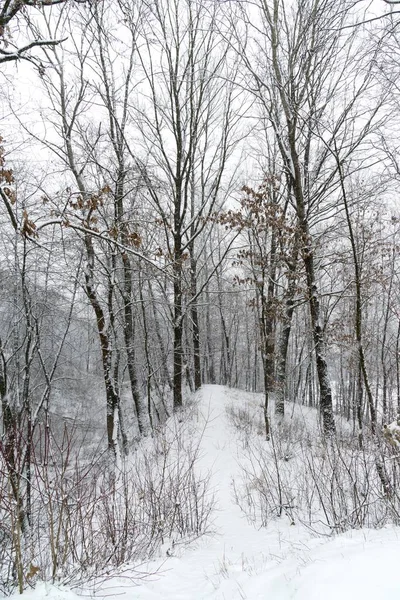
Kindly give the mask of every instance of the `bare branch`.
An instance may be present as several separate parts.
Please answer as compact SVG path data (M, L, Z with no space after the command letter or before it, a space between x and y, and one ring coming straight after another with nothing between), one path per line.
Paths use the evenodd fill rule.
M33 60L28 56L24 56L24 53L35 47L53 47L65 41L68 38L64 38L59 40L39 40L31 42L25 46L14 51L7 51L0 48L0 63L2 63L20 60L18 59Z

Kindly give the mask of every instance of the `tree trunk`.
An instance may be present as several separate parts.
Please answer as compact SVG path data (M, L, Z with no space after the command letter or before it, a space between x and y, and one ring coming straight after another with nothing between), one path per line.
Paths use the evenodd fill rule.
M174 284L173 282L174 298L173 329L173 404L174 410L179 410L183 405L182 387L183 353L183 349L182 345L183 339L183 309L182 286L182 265L181 236L177 232L174 237L175 246L174 249ZM180 217L176 220L180 221Z
M85 290L95 314L97 327L100 343L102 364L106 395L106 425L108 449L115 455L116 454L115 439L115 421L119 400L118 396L114 387L111 370L112 370L112 346L106 327L104 312L96 294L93 283L94 255L94 250L90 234L85 234L85 243L88 260L88 265L85 274Z
M206 373L207 379L205 380L209 383L214 384L216 383L215 369L214 358L214 348L212 342L212 331L210 309L210 297L207 284L205 292L206 304L206 346L207 350L206 354L207 360L206 364L207 366ZM207 269L205 275L207 279L208 277ZM400 321L399 323L399 332L400 330Z
M200 334L197 301L194 301L191 305L191 318L192 324L193 346L194 380L194 386L195 390L200 389L202 381L201 380L201 366L200 343ZM196 299L197 291L197 264L193 254L194 250L192 248L191 255L192 255L191 262L191 297Z
M306 274L307 288L313 338L316 361L316 366L320 395L320 411L323 429L325 435L330 435L334 434L336 429L333 411L333 406L332 393L325 353L325 341L323 328L321 322L319 294L316 281L314 259L314 253L305 210L303 193L301 185L301 174L298 160L293 160L296 178L295 176L294 187L299 228L302 235L303 247L303 258ZM292 146L292 156L298 157L295 150Z
M276 271L276 233L273 227L271 235L269 264L263 267L262 272L261 307L261 333L264 380L264 418L266 439L269 440L270 436L270 426L268 413L269 409L269 400L270 392L275 390L275 379L274 375L275 367L275 324L276 318L274 306L274 302ZM265 297L265 290L267 293Z
M294 310L294 299L296 282L294 274L296 267L295 265L291 273L287 293L286 291L285 306L282 327L279 338L277 349L276 388L275 413L279 420L283 418L285 409L286 370L287 359L291 327Z
M150 279L148 285L150 300L153 311L154 325L158 346L161 356L161 371L163 378L163 385L167 385L171 391L173 388L173 384L168 367L168 358L165 346L160 327L157 311L155 299Z

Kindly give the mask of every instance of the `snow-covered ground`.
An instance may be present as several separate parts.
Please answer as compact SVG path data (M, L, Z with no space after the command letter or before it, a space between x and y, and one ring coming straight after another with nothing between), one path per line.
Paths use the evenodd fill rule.
M241 403L245 394L218 386L204 386L199 394L198 429L202 432L200 469L205 472L212 471L212 490L216 498L213 527L215 533L205 536L188 547L179 544L172 548L167 545L163 549L165 556L140 567L139 570L155 573L140 583L134 571L128 568L118 576L110 577L96 590L96 597L132 600L292 600L393 600L400 597L400 578L398 574L400 555L400 528L390 527L379 530L357 530L332 538L317 538L299 525L291 525L287 518L276 519L265 528L257 529L249 523L232 498L232 478L240 478L238 461L242 447L237 438L237 433L227 419L226 406L235 403ZM36 589L25 593L26 600L73 600L79 597L75 592L40 583ZM89 588L81 593L89 598L93 591Z

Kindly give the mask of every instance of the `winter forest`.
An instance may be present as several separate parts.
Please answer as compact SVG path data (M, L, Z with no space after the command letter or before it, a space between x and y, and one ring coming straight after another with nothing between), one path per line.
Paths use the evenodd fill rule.
M0 387L1 409L0 468L0 598L21 593L32 599L70 600L79 596L149 600L256 599L286 600L395 598L400 591L395 556L400 529L400 12L399 0L0 0ZM341 576L348 560L366 588ZM323 569L333 577L318 587Z

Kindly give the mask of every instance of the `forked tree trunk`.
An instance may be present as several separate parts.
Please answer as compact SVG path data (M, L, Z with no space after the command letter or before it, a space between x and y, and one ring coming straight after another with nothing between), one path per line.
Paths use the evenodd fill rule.
M316 361L316 368L320 394L320 411L324 435L333 435L336 430L333 412L333 405L332 392L326 358L325 337L321 321L320 306L320 298L315 275L314 252L306 212L302 184L302 176L296 149L293 130L289 137L291 154L294 172L292 173L293 179L293 190L296 202L296 206L299 229L303 245L302 254L306 275L307 289L312 331Z
M98 334L99 335L103 373L106 395L106 425L108 449L115 455L116 454L115 435L115 423L118 408L119 398L114 386L112 375L112 345L109 335L107 331L104 312L97 296L93 282L94 258L94 251L92 241L90 234L85 234L85 244L88 262L85 274L85 291L95 314Z

